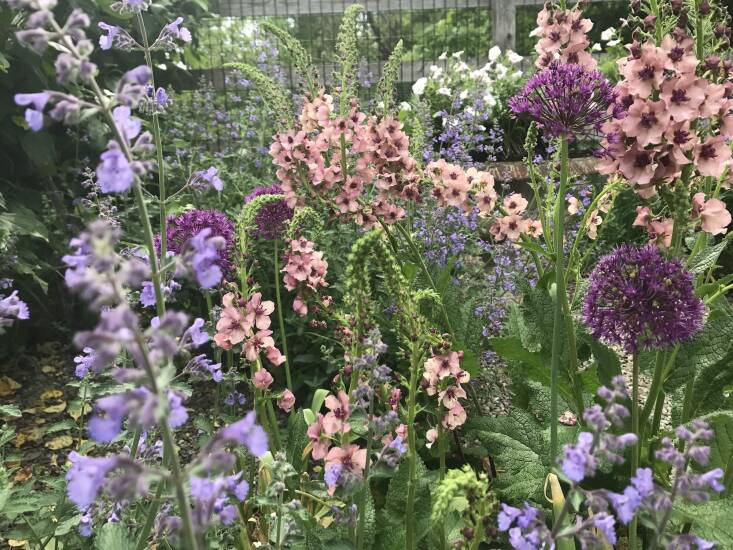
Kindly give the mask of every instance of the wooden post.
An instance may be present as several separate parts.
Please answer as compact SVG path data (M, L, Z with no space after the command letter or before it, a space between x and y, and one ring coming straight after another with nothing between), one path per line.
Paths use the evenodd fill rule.
M492 29L491 29L493 41L505 52L507 49L516 50L516 0L491 0L491 5Z

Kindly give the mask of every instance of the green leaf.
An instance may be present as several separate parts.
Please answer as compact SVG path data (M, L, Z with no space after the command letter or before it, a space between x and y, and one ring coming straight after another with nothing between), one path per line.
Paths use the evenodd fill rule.
M496 486L505 498L513 502L521 502L527 498L541 503L543 486L547 470L544 460L547 454L548 442L541 427L529 413L520 409L513 409L509 416L492 418L487 417L469 421L466 425L466 440L478 440L493 458L499 472L496 479Z
M64 536L70 532L78 525L81 518L81 513L74 516L63 521L57 525L54 532L54 536Z
M329 392L325 389L321 388L316 390L314 394L312 399L311 410L312 412L317 414L320 410L325 400L325 399Z
M67 418L48 427L45 433L48 434L60 431L71 430L77 426L74 420L70 418Z
M22 411L15 405L0 405L0 414L18 418L22 416Z
M611 387L611 380L616 376L621 374L621 365L617 354L611 349L592 337L589 343L597 368L597 374L599 382L603 385Z
M307 432L308 427L305 420L303 411L302 410L295 414L290 415L287 444L286 447L286 458L293 466L298 471L302 471L304 465L302 458L303 449L307 446L309 439Z
M689 341L681 345L673 368L665 383L665 390L669 392L681 386L697 374L712 367L717 363L725 358L729 351L733 342L731 335L733 331L733 316L728 311L721 309L715 309L710 314L702 331Z
M725 249L728 243L728 239L725 239L718 244L711 246L709 246L693 258L693 262L688 266L688 270L694 274L700 274L707 270L715 264L723 250Z
M130 538L127 528L122 523L106 523L101 526L95 539L95 550L136 550L136 545L134 540Z
M48 241L48 232L46 227L30 209L20 204L14 204L11 211L0 214L0 228L3 228L12 233L20 235L33 236Z
M674 509L688 521L692 522L691 533L707 540L715 541L718 548L733 548L733 523L731 519L733 515L733 499L716 500L701 504L689 504L677 499Z

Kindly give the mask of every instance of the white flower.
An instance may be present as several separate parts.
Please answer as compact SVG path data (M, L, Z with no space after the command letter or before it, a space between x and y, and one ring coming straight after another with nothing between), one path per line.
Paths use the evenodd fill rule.
M443 52L442 52L438 58L439 60L443 60L447 59L447 52L445 51Z
M423 94L425 90L428 80L426 77L421 77L413 84L412 89L414 95L419 96Z
M467 71L470 67L464 62L462 61L455 66L455 71L458 72L463 72Z
M496 106L497 102L493 95L492 94L487 92L483 97L483 100L491 107L492 107Z
M399 107L400 109L400 111L411 111L412 109L411 104L405 101L404 101L402 102L401 102Z
M591 51L596 52L603 50L600 43L594 43L592 47L591 46Z
M511 50L508 50L506 53L507 57L510 62L510 63L515 64L519 63L523 60L523 56L522 56Z
M447 96L451 96L452 93L450 88L446 87L442 87L437 90L437 93L443 95Z
M601 33L601 40L605 41L609 41L610 40L616 36L616 29L613 27L609 27Z
M611 47L618 45L622 41L619 39L614 39L609 41L608 41L607 45Z
M464 51L459 51L452 54L452 57L456 59L460 59Z
M499 46L495 45L489 51L489 60L492 62L496 61L501 55L501 49Z
M514 72L512 76L514 78L521 78L523 74L523 71L519 70L518 70Z
M469 93L468 90L464 90L459 94L459 98L463 100L464 100L468 97Z
M499 63L496 67L496 73L499 78L503 78L506 76L508 72L508 68L504 65Z
M443 68L436 66L438 65L431 65L429 69L430 74L433 78L437 78L441 76L443 72Z

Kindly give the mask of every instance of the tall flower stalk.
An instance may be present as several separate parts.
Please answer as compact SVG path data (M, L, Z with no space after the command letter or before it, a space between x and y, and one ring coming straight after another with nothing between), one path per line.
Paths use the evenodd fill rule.
M588 69L581 65L555 61L542 71L531 78L521 92L510 100L509 105L515 115L527 114L533 118L548 137L556 138L559 143L560 181L554 199L553 227L543 227L543 233L552 235L555 277L555 302L551 362L551 411L550 458L553 462L558 451L559 395L558 389L563 347L568 360L570 380L578 409L583 410L582 386L577 373L577 352L575 348L574 325L571 315L566 289L564 241L565 235L566 199L569 177L568 144L570 140L599 136L604 122L610 118L608 110L615 97L612 86L599 71ZM528 151L526 155L531 156L534 151Z

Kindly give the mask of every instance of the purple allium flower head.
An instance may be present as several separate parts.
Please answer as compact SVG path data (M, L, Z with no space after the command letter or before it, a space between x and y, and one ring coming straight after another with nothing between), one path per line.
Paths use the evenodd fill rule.
M224 247L218 250L218 258L214 263L220 267L225 274L232 272L232 265L229 258L234 249L235 229L234 224L226 214L217 210L207 210L193 209L177 216L169 216L167 227L167 243L168 251L178 255L184 253L190 241L204 229L211 229L210 237L221 237L225 242ZM156 248L160 251L160 237L156 235Z
M590 277L590 283L583 308L583 317L593 336L608 343L622 345L630 354L642 349L663 348L688 339L701 330L704 311L703 302L695 296L692 274L686 271L680 260L664 258L653 244L638 248L629 244L623 244L613 252L601 258Z
M602 124L611 118L607 108L615 102L615 93L612 84L608 82L600 71L587 69L580 65L563 63L556 60L547 68L530 78L521 92L509 100L509 106L514 115L529 114L550 137L566 136L571 139L587 137L600 134Z
M116 141L111 141L106 151L101 156L101 162L98 166L96 172L100 188L103 193L118 193L126 191L130 189L134 183L134 173L130 164Z
M293 217L293 212L284 199L282 200L268 203L263 205L259 210L255 218L255 222L257 227L253 232L255 237L260 237L266 240L276 240L281 234L287 221ZM269 186L263 186L257 187L245 197L245 204L249 203L257 197L264 195L282 195L282 188L276 184Z

